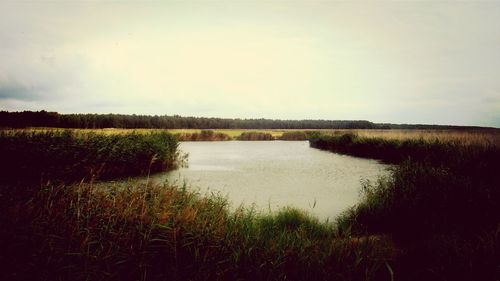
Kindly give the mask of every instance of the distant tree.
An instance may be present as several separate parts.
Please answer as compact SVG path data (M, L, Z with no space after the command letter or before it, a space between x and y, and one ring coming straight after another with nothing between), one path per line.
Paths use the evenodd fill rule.
M482 127L435 125L425 125L419 124L415 125L403 124L378 124L363 120L292 120L256 119L242 119L194 117L182 117L178 115L169 116L167 115L157 116L144 115L102 114L60 114L56 112L48 112L44 110L35 112L31 111L16 112L0 111L0 127L20 128L33 127L89 128L152 128L175 129L185 128L196 129L293 129L297 130L302 129L477 129Z

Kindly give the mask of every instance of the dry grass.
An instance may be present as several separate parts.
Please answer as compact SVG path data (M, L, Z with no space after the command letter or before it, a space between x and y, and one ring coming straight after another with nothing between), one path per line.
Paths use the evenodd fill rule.
M145 128L133 129L107 128L105 129L68 129L77 132L87 133L89 132L106 134L107 135L121 134L125 134L129 133L133 131L137 133L143 133L145 134L153 132L168 132L174 134L186 134L201 133L203 129L143 129ZM235 139L245 132L255 132L270 133L274 137L280 137L284 132L289 131L297 131L295 130L290 130L256 129L210 129L215 133L223 133L228 135L232 138ZM63 128L28 128L26 129L7 129L2 131L9 132L26 131L30 132L61 131L68 130Z
M352 129L324 130L266 129L212 129L216 133L222 133L227 135L236 140L242 133L249 132L270 133L275 139L279 139L285 132L306 131L318 131L329 134L343 134L349 132L354 133L361 137L403 140L412 139L434 140L458 142L465 145L475 144L500 146L500 129L470 130L428 130L406 129ZM71 129L71 130L84 133L89 132L100 133L108 135L119 134L126 134L132 131L139 133L162 132L166 131L175 134L184 134L201 133L202 129L122 129L109 128L105 129ZM29 131L50 131L54 130L58 131L66 129L54 128L31 128L27 129L17 129L3 130L7 132L14 132L22 130Z
M227 199L214 195L202 196L183 187L130 182L124 185L95 186L91 183L84 183L74 186L42 186L41 190L22 200L0 205L0 218L6 222L7 227L0 229L4 249L0 248L0 260L5 259L7 270L0 271L0 280L279 280L330 280L332 276L338 276L339 280L375 280L390 273L387 269L397 251L389 238L384 236L352 237L337 236L332 224L322 223L301 211L288 208L274 214L258 214L254 210L241 208L234 212L229 212Z
M421 130L399 129L389 129L385 130L369 129L357 129L351 130L347 129L345 130L329 130L324 132L331 134L342 134L350 132L356 134L360 137L369 138L378 138L399 140L422 139L428 141L438 140L442 142L457 142L466 145L489 145L500 146L500 130Z

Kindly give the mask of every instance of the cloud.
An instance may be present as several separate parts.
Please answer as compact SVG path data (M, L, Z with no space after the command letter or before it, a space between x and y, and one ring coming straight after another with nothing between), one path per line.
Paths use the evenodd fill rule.
M500 53L498 49L500 42L500 3L478 3L387 2L369 3L296 1L275 3L253 2L234 4L230 2L216 4L159 2L151 3L13 3L0 3L0 110L44 109L63 112L127 113L298 119L311 118L334 119L367 119L380 122L411 123L440 123L464 125L498 124L498 91L487 91L500 88Z
M4 82L0 81L0 100L5 99L17 100L28 101L32 101L39 100L41 97L35 87L27 87L18 83L8 82Z

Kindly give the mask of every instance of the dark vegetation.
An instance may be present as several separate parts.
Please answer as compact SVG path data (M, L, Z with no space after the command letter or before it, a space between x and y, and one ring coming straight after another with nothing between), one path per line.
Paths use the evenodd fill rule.
M34 132L17 131L13 132L0 132L0 182L43 182L49 180L57 180L66 182L79 181L83 179L100 178L126 177L175 168L178 159L177 150L178 143L175 137L165 132L144 134L129 133L122 135L108 135L92 133L79 133L72 131L56 131Z
M63 132L12 133L1 135L2 161L3 172L0 187L0 280L277 280L357 280L390 279L392 261L396 254L388 236L351 237L340 236L332 224L322 223L298 210L286 209L274 214L259 214L251 209L241 208L234 212L229 211L227 200L215 195L201 196L182 187L130 181L126 184L96 183L92 180L99 175L111 177L140 173L157 167L173 167L176 153L177 141L170 134L128 135L109 136L94 134L77 134L67 131Z
M2 240L0 259L4 268L0 273L0 280L332 280L372 280L378 278L389 280L391 258L394 254L389 240L382 236L376 236L353 239L336 235L332 225L321 223L297 210L287 209L272 215L258 215L250 210L228 211L227 202L219 197L201 197L182 188L149 184L129 184L124 187L109 186L105 189L97 189L89 182L72 187L45 185L27 201L20 201L9 206L2 205L0 236Z
M224 133L216 132L212 130L201 130L200 134L196 132L192 133L181 133L175 134L175 135L179 141L225 141L232 140L232 138L228 135Z
M244 132L239 136L236 138L239 140L247 141L266 140L274 140L274 138L271 133L257 132Z
M400 276L407 280L497 280L500 276L500 178L498 174L500 167L500 148L494 145L463 145L459 143L417 140L390 140L378 138L361 138L351 134L335 136L316 135L309 140L312 147L363 157L377 158L390 163L399 164L394 168L392 178L365 185L363 201L338 219L339 231L347 235L390 235L404 253L397 261L395 271Z
M283 132L279 139L282 140L294 140L298 141L303 140L308 140L311 132L309 131L304 132L298 131L295 131L291 132Z
M378 124L363 120L283 120L261 119L240 119L220 118L188 117L161 115L163 116L108 114L60 114L56 112L48 112L44 110L35 112L31 111L15 112L0 111L0 127L9 128L44 127L73 128L85 128L89 129L106 128L153 128L176 129L468 129L476 129L479 127L472 127L437 125Z
M131 181L120 185L109 182L95 183L94 178L108 178L147 173L154 170L174 167L178 160L177 139L168 133L106 135L65 131L33 132L13 132L0 134L1 165L0 200L0 280L498 280L500 265L500 188L498 173L500 154L498 145L473 145L436 141L363 138L351 134L327 136L308 132L312 147L365 157L373 157L395 164L392 177L364 185L364 200L340 216L335 225L321 222L296 209L285 209L275 214L260 214L251 209L229 210L227 201L218 195L202 196L183 187Z

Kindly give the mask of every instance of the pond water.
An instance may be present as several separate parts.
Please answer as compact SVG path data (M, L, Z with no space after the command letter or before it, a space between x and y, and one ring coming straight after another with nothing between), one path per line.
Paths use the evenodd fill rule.
M249 207L253 204L258 211L274 211L286 206L296 207L308 211L322 220L333 219L342 212L359 201L362 181L367 180L375 181L380 176L388 174L388 166L377 161L358 158L310 148L308 141L228 141L224 142L182 142L179 149L189 154L187 167L164 173L156 174L152 179L159 182L164 181L186 183L189 188L199 189L202 193L215 192L227 197L235 209L242 204Z

